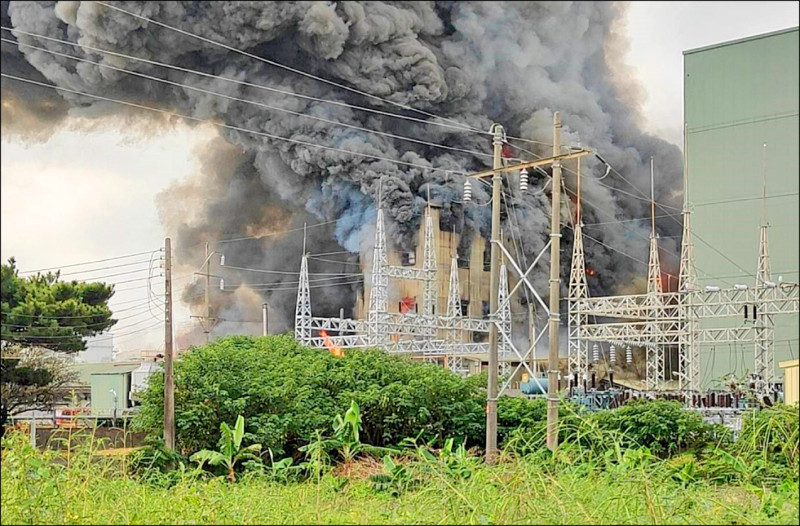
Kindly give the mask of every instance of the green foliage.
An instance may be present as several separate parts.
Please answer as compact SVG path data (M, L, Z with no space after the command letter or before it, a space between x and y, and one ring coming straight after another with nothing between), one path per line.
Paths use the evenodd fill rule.
M86 349L85 339L111 327L116 323L108 306L108 302L114 292L112 287L102 283L66 282L59 281L59 273L38 274L24 278L19 277L14 258L10 258L8 264L0 265L0 336L4 355L10 350L27 352L29 347L41 347L60 352L70 353ZM2 387L0 411L0 424L4 425L9 416L28 409L48 409L53 400L54 391L69 379L63 370L63 365L44 358L39 354L22 360L3 356L0 380Z
M689 453L663 461L644 448L623 449L609 436L605 455L573 457L574 442L565 442L566 455L533 454L523 457L503 457L497 465L475 464L469 477L447 467L453 454L459 455L454 441L445 440L445 447L434 454L411 456L384 458L380 475L343 477L330 474L306 480L290 477L280 480L268 470L244 473L235 484L225 483L224 479L199 476L197 471L177 473L168 488L137 475L132 477L121 458L93 457L91 444L74 449L70 458L51 450L38 451L31 447L25 435L15 432L3 442L0 502L4 524L413 524L787 524L798 522L798 482L787 479L762 485L748 483L737 477L727 483L703 478L709 459ZM286 458L275 472L293 467Z
M170 450L165 447L163 439L155 437L147 437L145 441L146 445L132 454L129 469L131 474L142 481L165 487L171 487L185 474L186 458L175 451Z
M232 430L224 421L220 425L221 436L218 445L219 451L207 450L198 451L191 456L190 460L197 462L202 466L206 462L212 466L224 466L227 471L227 478L230 483L235 482L235 468L239 461L246 459L259 459L255 452L260 451L262 444L251 444L242 448L242 441L245 434L244 430L245 422L242 416L238 415L234 428Z
M253 442L261 443L279 456L290 455L299 458L299 448L309 443L317 430L329 430L331 415L344 413L353 401L358 405L361 420L358 441L376 446L396 444L406 437L421 434L425 439L450 436L477 442L484 440L484 400L480 388L442 368L375 350L349 351L343 358L335 358L329 353L301 347L289 336L250 337L236 336L219 339L207 346L194 348L175 364L177 445L185 453L211 448L220 436L217 430L221 422L232 421L239 413L246 418ZM135 426L161 434L163 394L163 374L155 373L141 397L142 405Z
M705 423L699 413L684 409L680 402L661 400L654 401L632 400L621 408L613 410L599 411L593 415L600 429L607 431L618 431L622 433L623 440L622 447L641 446L649 448L654 454L663 458L691 449L700 449L718 442L728 440L728 432L724 427Z
M1 331L3 340L27 347L38 346L61 352L77 352L85 349L85 339L107 330L116 323L107 304L114 293L113 286L97 282L59 281L59 272L33 275L25 278L19 277L15 259L11 259L0 267L0 279L2 283L0 294L0 310L2 317Z
M445 442L444 446L439 453L438 460L451 474L459 478L467 479L471 477L480 463L480 459L474 456L470 456L463 442L459 444L457 448L453 449L454 439L448 438Z
M375 491L383 492L387 492L394 497L398 497L414 487L419 481L415 479L407 467L394 461L388 454L383 459L385 473L379 474L371 475L369 479Z
M4 425L9 415L30 409L46 410L50 408L55 400L60 394L62 388L70 383L76 375L61 356L53 354L41 349L24 349L19 351L21 355L12 357L4 356L0 363L2 378L0 382L0 424Z
M753 465L764 466L764 476L783 477L785 471L791 474L794 480L798 480L798 465L800 461L800 439L798 435L800 427L800 418L797 407L782 404L772 407L748 412L745 416L740 434L735 445L734 451L745 458Z

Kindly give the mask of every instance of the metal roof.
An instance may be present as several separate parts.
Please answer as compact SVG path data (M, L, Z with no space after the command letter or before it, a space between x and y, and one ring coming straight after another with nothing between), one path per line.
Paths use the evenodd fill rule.
M728 41L691 49L683 51L683 55L685 55L727 46L774 36L786 33L797 32L800 27L797 26L788 28L766 33L744 37L739 39Z
M140 362L104 362L102 363L78 363L72 365L72 369L76 372L78 377L75 381L74 385L90 385L91 374L120 374L129 373L136 369L140 366Z

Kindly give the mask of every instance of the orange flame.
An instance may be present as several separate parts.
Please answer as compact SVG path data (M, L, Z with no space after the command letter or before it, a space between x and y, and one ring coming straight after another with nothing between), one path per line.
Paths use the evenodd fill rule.
M342 349L335 346L331 340L326 330L321 330L320 334L323 338L324 344L328 350L332 353L333 356L338 357L343 357L343 353Z

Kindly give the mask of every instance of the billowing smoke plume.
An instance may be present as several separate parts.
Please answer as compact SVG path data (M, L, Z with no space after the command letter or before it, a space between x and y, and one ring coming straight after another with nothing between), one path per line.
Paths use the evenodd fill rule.
M679 207L681 161L678 147L643 133L637 123L639 91L621 63L625 42L617 31L623 14L619 5L605 2L436 2L114 2L121 8L357 89L487 131L493 122L503 123L509 135L551 143L553 111L561 111L564 143L593 148L638 188L638 193L614 173L597 183L605 168L594 158L583 159L583 186L587 263L596 271L589 284L594 294L614 292L646 272L648 221L612 222L649 216L648 203L629 194L649 193L649 156L656 158L656 199ZM311 252L357 251L370 243L380 180L392 243L413 246L427 195L443 207L443 222L461 230L489 233L488 193L478 184L471 204L459 204L463 178L422 166L462 172L484 168L491 159L332 125L141 78L22 47L20 53L3 44L3 71L44 79L59 86L158 107L204 119L320 145L404 161L414 167L271 139L230 129L220 129L219 145L203 153L203 170L195 180L180 182L159 197L164 225L175 238L178 262L196 270L205 257L204 242L225 253L228 265L282 271L285 275L226 270L226 282L249 282L270 303L276 331L291 327L302 234L271 235L308 224L334 220L338 222L307 230ZM323 99L349 103L420 118L417 114L290 72L90 2L56 2L12 2L7 11L14 28ZM293 97L61 45L17 33L18 41L233 96L345 123L468 150L491 153L491 137ZM61 96L3 80L3 133L24 133L51 125L64 115L66 104L77 114L96 116L117 114L119 106L65 93ZM530 260L547 242L550 208L548 191L540 192L542 180L521 196L513 177L507 184L511 217L505 215L504 231L516 235L520 251ZM351 310L356 284L313 289L315 312L335 315L342 304ZM675 274L679 219L662 218L659 225L664 267ZM353 272L355 259L336 254L337 263L315 260L311 265L312 279L325 279L322 273ZM6 124L6 101L27 114ZM565 229L562 259L567 270L572 238ZM551 155L552 147L535 143L526 147L539 155ZM186 289L183 299L196 303L200 285ZM546 291L546 265L533 278ZM221 244L215 241L250 236L265 237ZM237 303L230 294L221 302L220 311ZM576 177L565 171L567 188L575 190ZM12 57L23 69L9 69ZM50 113L41 109L45 103L55 105Z

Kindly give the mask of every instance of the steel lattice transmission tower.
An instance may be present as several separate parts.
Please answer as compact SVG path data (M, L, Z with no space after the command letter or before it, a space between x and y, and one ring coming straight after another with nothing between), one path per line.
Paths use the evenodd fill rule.
M568 374L571 376L577 373L579 379L586 379L588 375L588 343L580 339L583 327L588 323L588 316L576 309L576 302L589 296L585 270L585 258L582 231L583 226L581 212L581 181L580 158L577 159L577 166L576 179L577 183L576 216L573 232L573 250L572 254L569 287L568 320ZM578 384L573 388L578 389Z
M298 291L295 316L295 337L297 341L303 342L311 339L311 329L309 323L311 316L311 304L309 284L307 255L304 247L299 278Z
M690 405L694 405L694 395L699 394L701 387L700 383L701 379L700 375L701 359L700 349L696 342L697 326L697 320L692 301L698 290L697 283L693 240L691 222L691 212L688 199L688 123L685 123L684 138L684 175L683 186L684 198L682 216L683 220L678 287L680 293L681 335L679 342L678 362L679 366L679 389L684 393L684 401Z
M501 264L500 268L498 298L498 303L500 307L497 316L497 320L499 323L499 330L508 335L511 335L511 310L509 298L508 277L507 268L505 264ZM505 338L500 338L498 344L498 355L499 373L501 376L507 374L509 370L509 361L511 353L510 346Z
M774 379L774 321L770 312L762 307L756 316L755 360L754 377L756 385L756 391L761 396L770 395ZM764 142L762 154L762 216L760 230L756 281L755 286L757 291L762 291L768 287L773 288L777 285L771 281L768 242L768 224L766 212L766 152L767 144Z
M654 172L653 157L650 161L651 183L651 226L647 289L648 299L652 307L656 308L662 305L663 286L661 276L661 270L658 249L658 237L655 230ZM646 347L646 383L648 391L658 389L664 378L664 351L663 346L656 344ZM657 328L653 325L650 329L655 332Z
M460 286L458 272L457 258L453 257L451 261L448 295L447 310L447 317L451 322L445 335L446 341L452 347L461 342L461 331L456 321L462 317L460 298ZM448 366L450 370L458 374L465 374L465 369L462 356L451 354L446 356Z
M379 205L377 215L375 241L373 251L371 285L369 301L368 320L369 331L368 335L369 343L374 346L385 345L388 337L386 322L388 306L388 259L384 229L383 210Z

